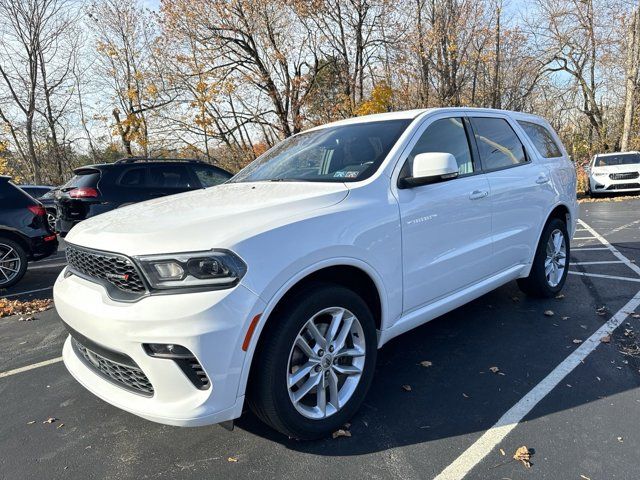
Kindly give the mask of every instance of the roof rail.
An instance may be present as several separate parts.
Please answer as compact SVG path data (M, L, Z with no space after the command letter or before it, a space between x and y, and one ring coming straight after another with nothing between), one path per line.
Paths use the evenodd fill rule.
M173 162L196 163L206 163L201 160L197 159L174 158L152 157L127 157L115 161L116 164L124 164L140 162L149 162L166 161Z

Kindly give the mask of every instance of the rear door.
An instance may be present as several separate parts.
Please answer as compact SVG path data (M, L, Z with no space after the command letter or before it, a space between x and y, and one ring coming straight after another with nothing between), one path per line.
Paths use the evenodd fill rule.
M523 265L531 261L535 252L540 231L554 197L548 170L525 145L516 132L518 128L507 115L484 113L480 116L471 116L471 123L480 158L491 189L492 225L494 249L493 262L496 273L518 265Z
M419 129L408 149L409 153L403 162L400 178L409 175L413 158L419 153L440 152L453 154L459 166L459 178L439 183L397 190L402 229L403 275L403 300L405 314L480 281L491 273L491 223L490 186L473 153L468 124L463 118L446 115L435 117Z

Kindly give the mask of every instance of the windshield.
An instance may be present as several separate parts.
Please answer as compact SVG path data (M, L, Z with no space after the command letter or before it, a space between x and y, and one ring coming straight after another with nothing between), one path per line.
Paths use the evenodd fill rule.
M599 156L595 158L594 165L596 167L613 166L620 165L640 164L640 154L636 153L628 153L626 154Z
M373 175L407 126L411 123L410 119L362 123L325 128L299 134L283 141L272 148L238 173L229 182L284 181L350 182L363 180Z

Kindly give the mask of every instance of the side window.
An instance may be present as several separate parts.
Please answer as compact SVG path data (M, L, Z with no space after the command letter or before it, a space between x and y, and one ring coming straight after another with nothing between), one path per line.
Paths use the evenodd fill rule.
M471 120L481 160L485 170L492 170L526 163L527 159L523 146L513 129L506 120L499 118L494 118L484 117L482 118L472 118Z
M193 166L193 170L204 188L209 187L217 185L223 183L229 178L218 171L216 169L204 166Z
M461 118L447 118L438 120L429 125L413 148L401 172L401 177L410 175L413 159L417 154L424 153L435 152L450 153L455 157L459 168L459 175L472 173L474 168L468 140L463 122Z
M146 167L138 167L136 168L128 169L123 173L117 183L121 186L130 187L139 187L145 185Z
M157 188L192 188L191 181L188 169L184 166L180 165L162 165L158 166L150 167L150 179L149 186Z
M523 129L534 145L537 151L545 158L552 158L561 157L562 154L551 133L543 126L532 122L522 121L518 121L518 123Z

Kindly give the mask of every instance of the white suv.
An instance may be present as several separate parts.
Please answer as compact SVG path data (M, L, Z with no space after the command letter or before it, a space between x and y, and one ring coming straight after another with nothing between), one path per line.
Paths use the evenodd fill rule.
M610 193L640 191L640 152L620 152L595 155L589 165L589 192L591 196L595 196L600 193Z
M55 305L70 333L63 350L64 361L71 374L90 391L115 406L151 420L171 425L192 426L227 422L241 416L245 401L262 420L292 438L317 438L341 426L357 411L373 378L377 349L394 337L515 279L526 293L549 298L561 289L567 275L570 239L577 219L575 170L559 140L547 122L535 116L496 110L441 108L374 115L337 122L300 133L276 145L225 184L125 207L87 220L73 228L67 238L68 265L54 285Z

